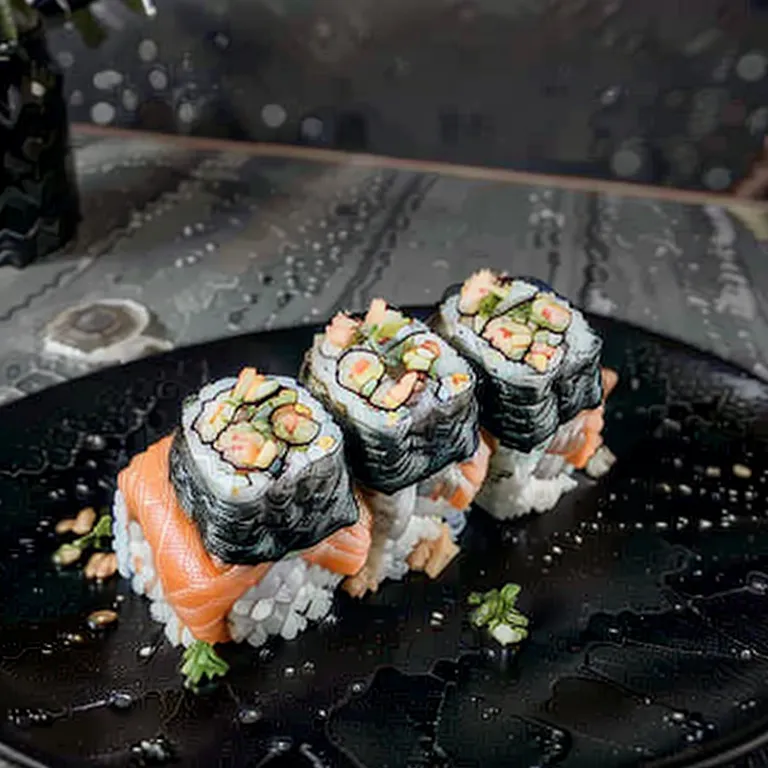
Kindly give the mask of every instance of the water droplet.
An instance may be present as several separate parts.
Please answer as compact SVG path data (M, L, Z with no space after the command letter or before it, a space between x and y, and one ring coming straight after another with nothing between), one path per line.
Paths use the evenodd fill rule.
M732 466L732 471L735 476L742 479L749 479L752 475L752 470L744 464L737 463Z
M313 674L316 668L314 662L310 661L307 661L302 664L301 669L302 674L309 675Z
M112 707L119 710L127 710L134 704L134 698L130 693L126 692L115 691L110 694L108 703Z
M131 747L130 751L133 756L145 764L152 765L161 765L172 761L175 757L175 751L169 741L160 735L159 737L150 740L145 739Z
M768 594L768 576L759 572L749 573L747 580L747 589L756 594L763 595Z
M84 439L84 445L88 450L95 451L100 451L106 449L106 440L101 435L95 434L89 434Z
M712 528L713 524L711 521L705 519L701 519L699 522L699 529L703 531L704 530L708 530Z
M686 717L685 713L680 711L676 711L671 714L671 718L673 722L680 723L685 721Z
M351 685L350 689L352 693L356 695L361 693L364 689L364 684L360 682L356 682Z
M14 708L7 711L7 720L15 726L19 728L26 728L33 726L48 725L55 719L55 715L51 711L39 708Z
M327 719L328 715L328 711L322 708L317 711L317 715L318 719L324 720Z
M742 650L739 655L739 658L743 661L748 661L753 658L753 654L752 650L747 648Z
M272 650L268 648L264 647L259 650L258 656L260 661L265 662L269 661L273 658L274 654Z
M280 753L284 753L290 750L293 743L291 739L287 737L278 737L273 739L269 748L270 752Z
M148 659L152 657L157 650L157 645L146 645L139 648L138 652L138 656L143 659Z
M228 328L231 330L236 330L240 329L245 314L245 310L241 309L240 310L236 310L230 313L228 317Z
M244 707L237 711L237 718L239 722L245 725L253 724L261 720L263 716L262 711L256 707Z
M619 86L611 86L603 90L600 96L600 103L605 106L610 106L616 103L619 99L623 89Z
M289 678L289 679L295 677L296 673L296 671L295 667L289 666L283 670L284 677Z
M280 104L267 104L262 107L261 113L261 117L266 126L273 129L280 127L284 123L287 118L287 112Z

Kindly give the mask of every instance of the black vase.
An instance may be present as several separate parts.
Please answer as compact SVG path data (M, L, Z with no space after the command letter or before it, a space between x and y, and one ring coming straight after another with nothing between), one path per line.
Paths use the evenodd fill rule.
M0 265L23 266L65 245L74 235L79 219L79 206L75 174L69 144L68 125L62 75L49 55L42 23L21 34L19 41L0 58Z

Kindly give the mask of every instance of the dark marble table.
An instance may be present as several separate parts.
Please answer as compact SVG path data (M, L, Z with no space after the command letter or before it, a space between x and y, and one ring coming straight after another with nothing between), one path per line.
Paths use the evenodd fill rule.
M59 254L23 270L0 268L0 401L8 401L113 362L172 347L266 328L321 321L340 308L359 309L377 294L403 305L435 302L444 287L485 264L544 278L588 310L620 318L717 353L768 380L768 252L751 229L723 208L535 186L457 178L453 176L253 156L235 151L203 151L142 139L80 137L74 137L85 219L77 242ZM65 310L100 305L70 314L79 331L51 329L51 322ZM126 341L126 323L147 327Z

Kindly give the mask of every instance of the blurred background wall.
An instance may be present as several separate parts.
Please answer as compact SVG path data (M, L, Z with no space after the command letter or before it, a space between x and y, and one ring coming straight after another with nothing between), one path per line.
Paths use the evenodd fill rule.
M59 26L49 37L52 51L64 71L71 120L176 133L338 148L380 154L624 180L693 189L730 190L751 173L768 130L768 0L157 0L158 12L154 19L132 14L114 0L101 0L92 7L108 36L97 48L88 48L70 25Z

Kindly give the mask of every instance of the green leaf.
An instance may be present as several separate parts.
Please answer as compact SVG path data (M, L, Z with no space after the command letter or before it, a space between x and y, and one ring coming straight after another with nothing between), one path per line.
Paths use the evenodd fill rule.
M196 687L205 678L212 679L226 675L229 670L229 666L216 652L212 644L197 640L184 651L180 672L185 679L185 687Z
M486 604L489 605L494 615L499 616L504 614L505 607L501 597L497 590L494 590L492 594L486 598Z
M471 617L471 620L474 625L479 628L491 621L494 616L494 612L491 603L483 603L474 611Z
M500 594L503 600L513 606L521 590L519 585L512 583L507 583L502 589Z
M529 626L529 619L519 612L513 610L508 612L505 617L505 622L511 626L524 628Z
M108 537L112 536L112 515L108 513L101 516L89 535L90 535L94 538Z
M478 592L473 592L468 596L467 601L469 605L480 605L483 601L483 595Z

